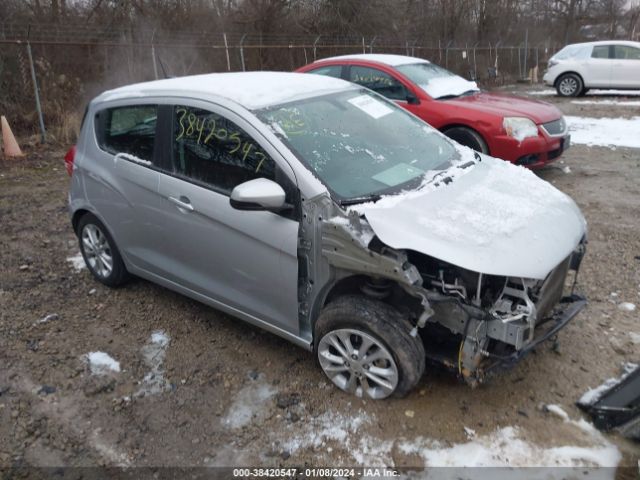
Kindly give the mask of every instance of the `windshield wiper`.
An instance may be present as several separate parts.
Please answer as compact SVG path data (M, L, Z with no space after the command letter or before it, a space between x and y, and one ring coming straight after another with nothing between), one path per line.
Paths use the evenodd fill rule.
M368 195L346 199L339 202L341 206L348 206L368 202L375 202L381 199L381 195L377 194Z

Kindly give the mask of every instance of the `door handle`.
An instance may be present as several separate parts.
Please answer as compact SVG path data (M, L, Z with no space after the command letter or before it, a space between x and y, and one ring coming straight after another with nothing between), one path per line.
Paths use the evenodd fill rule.
M193 206L188 198L184 196L181 196L178 198L170 196L169 195L168 200L173 203L179 208L187 211L190 212L194 211L194 207Z

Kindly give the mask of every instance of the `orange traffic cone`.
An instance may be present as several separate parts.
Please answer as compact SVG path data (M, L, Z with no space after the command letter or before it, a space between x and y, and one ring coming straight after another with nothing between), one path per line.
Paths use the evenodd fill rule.
M24 155L21 150L10 128L5 116L1 116L0 119L2 134L3 143L4 149L4 155L7 157L20 157Z

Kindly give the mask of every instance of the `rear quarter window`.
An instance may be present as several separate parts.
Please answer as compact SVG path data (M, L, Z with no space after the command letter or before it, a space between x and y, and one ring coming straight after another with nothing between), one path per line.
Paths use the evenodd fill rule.
M307 73L309 73L327 76L338 78L341 78L342 70L342 65L332 65L318 68L313 70L309 70Z
M99 112L96 117L96 136L101 149L111 154L126 153L147 161L151 161L153 157L158 111L157 105L136 105L107 109Z

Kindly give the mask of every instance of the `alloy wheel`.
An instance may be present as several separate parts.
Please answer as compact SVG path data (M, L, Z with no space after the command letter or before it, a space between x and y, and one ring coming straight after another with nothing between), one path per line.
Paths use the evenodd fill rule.
M107 238L100 228L94 224L89 223L83 227L81 238L86 261L89 267L97 275L102 278L106 278L110 276L113 270L113 258L110 244Z
M392 355L382 343L374 337L362 331L350 328L333 330L326 334L320 341L318 345L318 357L321 367L334 384L344 391L354 394L359 397L365 396L374 399L382 399L392 394L396 388L399 378L397 365Z

